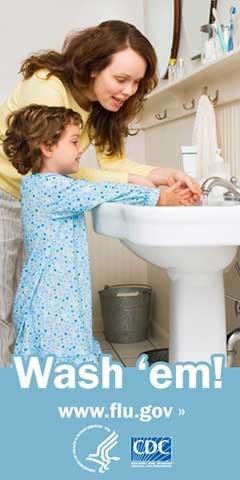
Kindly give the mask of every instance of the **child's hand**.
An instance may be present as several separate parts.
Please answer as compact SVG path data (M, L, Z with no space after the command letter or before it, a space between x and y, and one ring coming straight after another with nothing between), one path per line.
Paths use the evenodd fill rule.
M195 188L197 185L198 190L197 192L192 190L194 189L186 185L183 181L179 179L178 181L182 182L181 183L180 189L187 191L188 190L190 194L188 198L189 202L189 205L192 205L196 203L200 200L201 196L201 189L196 181L190 177L188 177L192 182L192 184ZM175 185L176 181L172 176L169 176L167 180L167 183L169 187L173 185Z
M194 201L192 197L192 192L188 189L190 188L182 188L181 183L180 181L175 183L170 187L160 193L160 196L158 201L157 206L177 206L184 205L186 206L191 205L195 202Z

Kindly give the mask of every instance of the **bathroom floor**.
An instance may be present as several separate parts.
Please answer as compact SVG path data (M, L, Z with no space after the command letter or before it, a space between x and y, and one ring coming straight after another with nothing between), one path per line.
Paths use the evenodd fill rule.
M157 348L163 348L162 342L160 345L159 340L149 337L145 341L134 343L125 344L115 343L111 343L106 340L104 334L101 332L94 332L94 336L99 342L101 346L103 353L110 354L112 355L112 359L116 361L120 361L124 366L129 367L135 367L136 361L139 355L144 352L150 350Z
M123 366L130 367L135 367L136 362L139 355L144 352L150 350L157 348L163 348L167 346L163 344L157 338L149 337L144 341L135 343L124 344L116 343L111 343L106 340L104 334L101 332L94 332L94 336L99 342L101 346L102 351L107 354L111 354L113 360L121 362ZM240 344L237 353L234 360L233 367L240 367Z

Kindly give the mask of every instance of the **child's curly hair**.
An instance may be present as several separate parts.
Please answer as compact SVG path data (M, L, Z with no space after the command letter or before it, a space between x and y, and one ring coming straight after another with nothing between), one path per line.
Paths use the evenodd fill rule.
M67 125L72 124L79 125L82 129L82 120L80 114L69 108L40 105L33 104L22 108L12 113L7 120L7 129L3 143L3 149L10 161L20 174L25 174L29 172L36 173L40 170L42 155L39 145L43 144L49 147L58 143L59 140Z

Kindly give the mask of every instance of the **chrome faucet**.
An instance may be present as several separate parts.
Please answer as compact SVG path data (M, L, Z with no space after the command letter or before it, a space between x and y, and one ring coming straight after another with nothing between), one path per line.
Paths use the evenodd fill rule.
M231 177L231 179L229 180L224 179L220 177L210 177L204 181L201 187L202 189L203 197L207 198L210 193L213 189L215 187L222 187L226 188L227 192L224 195L224 199L227 200L232 200L240 202L240 185L238 182L236 177Z

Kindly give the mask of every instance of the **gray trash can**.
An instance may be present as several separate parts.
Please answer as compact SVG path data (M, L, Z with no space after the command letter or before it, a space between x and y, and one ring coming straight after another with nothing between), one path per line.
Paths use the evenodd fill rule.
M169 349L165 348L159 348L157 349L149 350L141 353L139 356L143 355L141 354L146 354L149 366L157 362L164 362L168 363L169 361Z
M105 285L103 290L99 291L102 313L103 317L104 333L107 340L111 342L122 343L130 343L143 341L147 337L148 321L150 308L152 288L151 286L143 284L123 284L110 286Z

